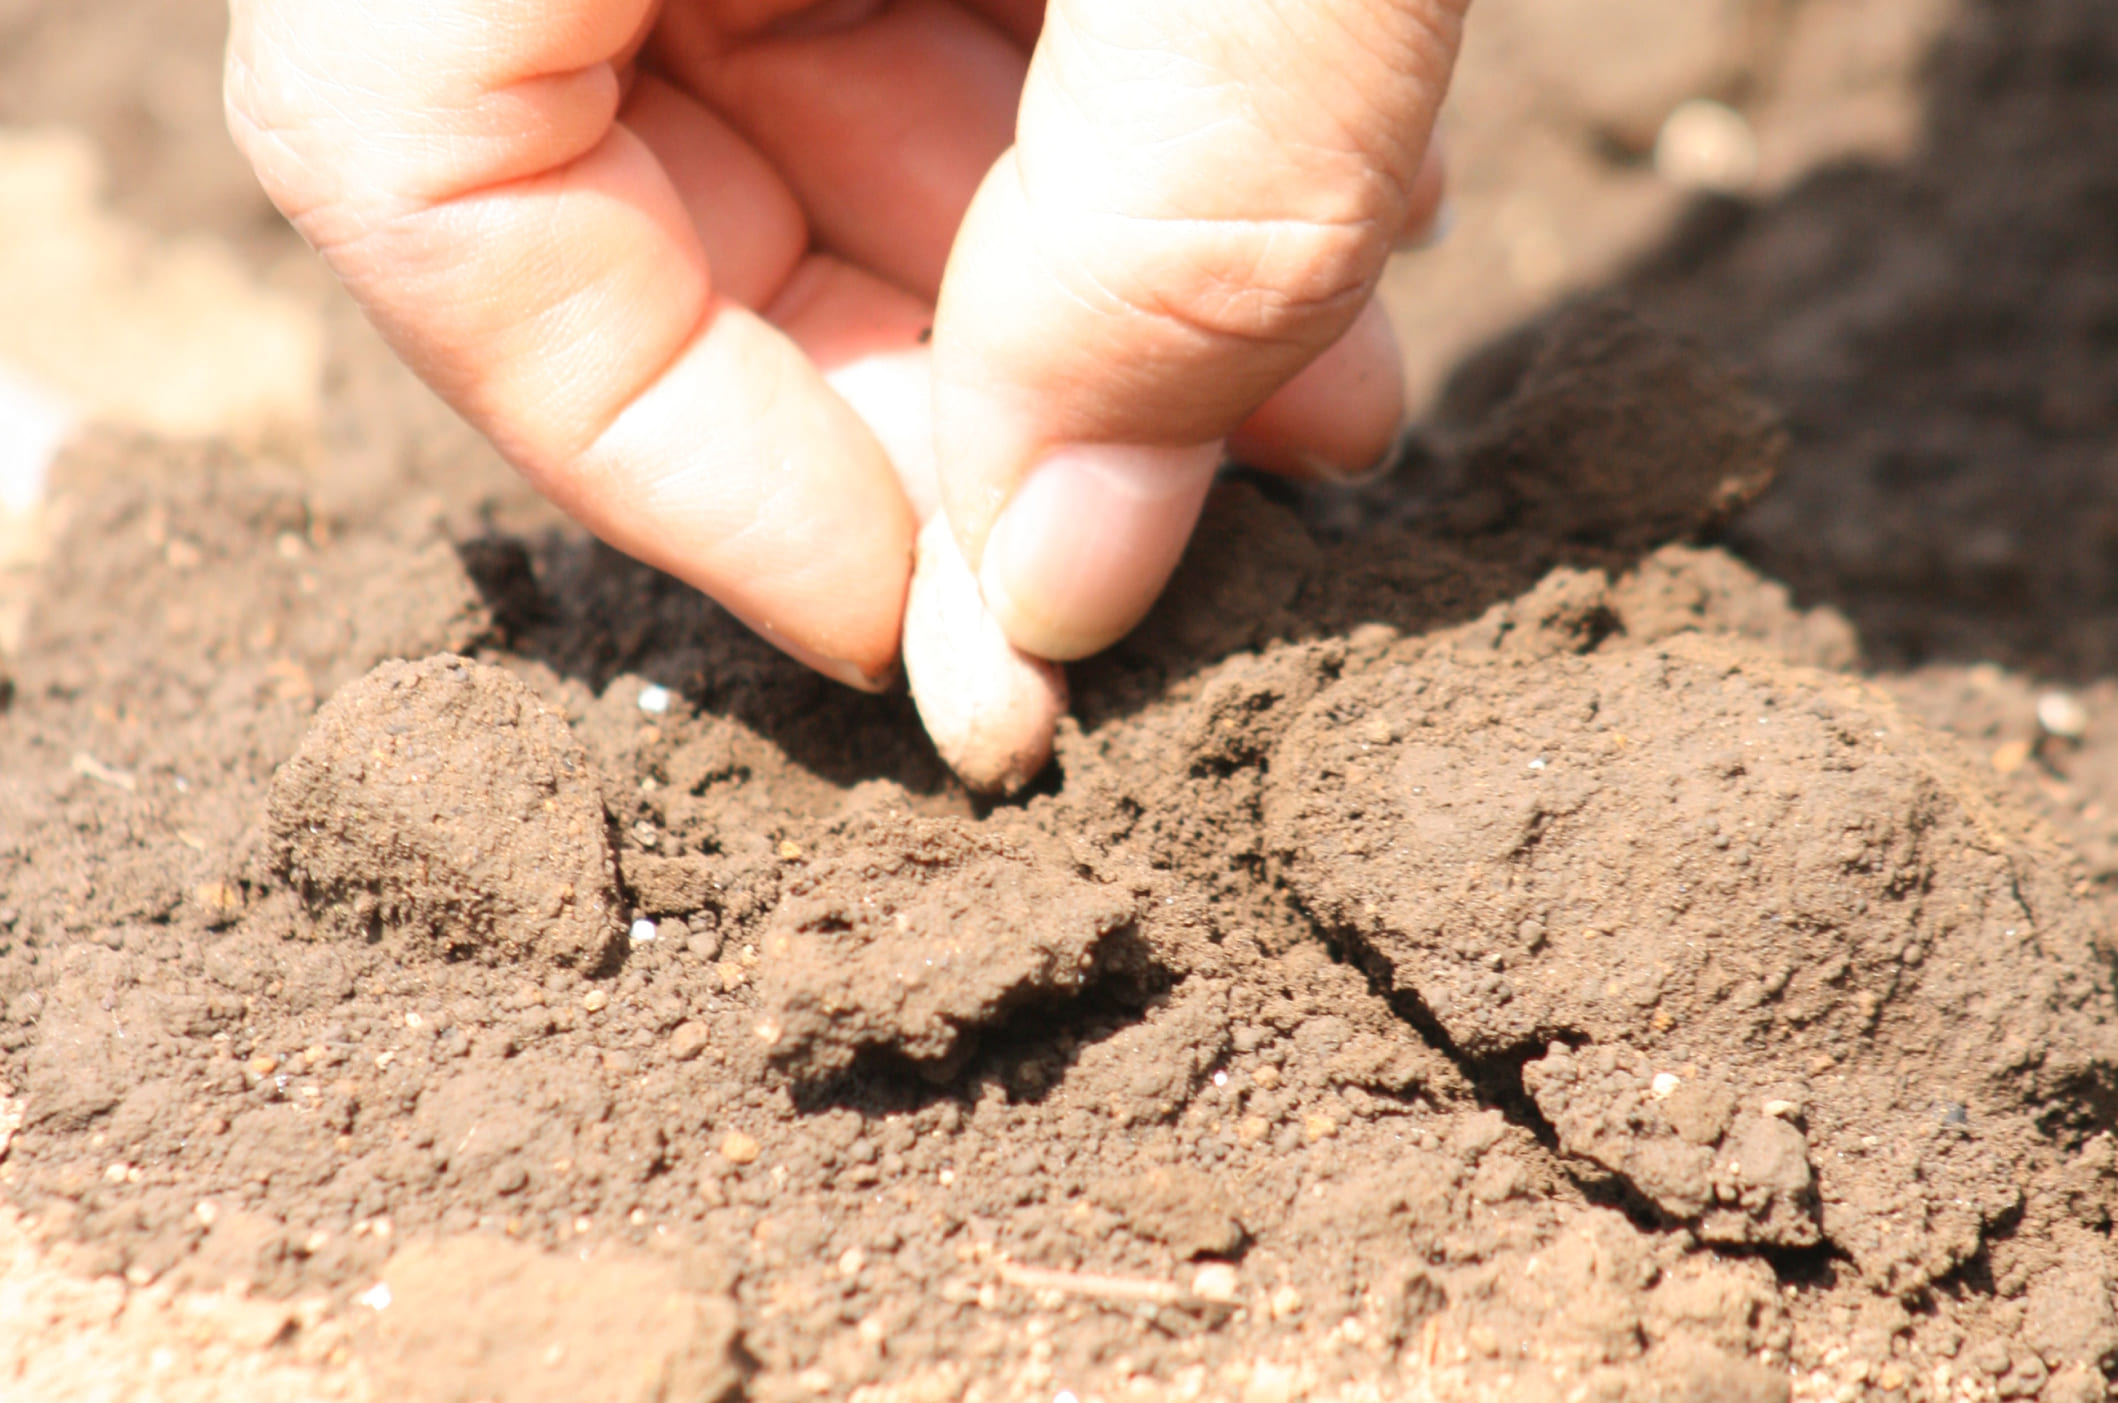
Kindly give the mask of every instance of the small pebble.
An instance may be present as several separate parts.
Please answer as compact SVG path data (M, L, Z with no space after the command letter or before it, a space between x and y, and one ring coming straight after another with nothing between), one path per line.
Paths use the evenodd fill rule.
M756 1139L740 1131L732 1131L723 1138L719 1148L720 1155L731 1164L747 1165L756 1161L761 1153L761 1145Z
M668 1044L669 1056L678 1061L689 1061L701 1054L710 1040L710 1035L706 1027L697 1021L688 1020L679 1024L671 1033Z
M2036 718L2045 732L2060 739L2078 741L2085 735L2090 717L2086 706L2073 694L2064 690L2052 689L2041 694L2036 701Z
M652 943L657 937L659 931L655 922L644 917L635 920L631 925L629 931L629 939L634 944Z
M583 995L581 1003L585 1011L592 1013L600 1012L609 1005L609 995L606 990L599 988L592 988Z
M1656 1073L1651 1082L1650 1087L1651 1095L1657 1100L1667 1099L1681 1084L1681 1079L1672 1072Z
M1681 188L1733 195L1746 191L1757 178L1760 162L1758 143L1747 119L1727 105L1706 99L1692 99L1671 110L1658 133L1652 156L1654 170L1663 180Z
M1995 772L2002 775L2010 775L2023 768L2028 760L2033 748L2030 741L2019 739L2003 742L1991 754L1990 763Z
M1800 1114L1800 1106L1794 1101L1782 1098L1776 1098L1765 1101L1761 1107L1761 1111L1765 1116L1780 1119L1794 1119Z
M1193 1279L1192 1290L1194 1295L1205 1301L1227 1304L1235 1302L1239 1293L1239 1280L1236 1268L1227 1262L1209 1262L1199 1268Z
M671 703L671 693L667 688L657 684L649 684L641 689L637 699L637 705L641 711L651 714L659 715L668 713Z

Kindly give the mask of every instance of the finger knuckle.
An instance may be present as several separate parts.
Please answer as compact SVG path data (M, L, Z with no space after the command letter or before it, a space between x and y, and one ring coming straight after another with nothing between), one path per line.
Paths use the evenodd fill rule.
M1306 343L1329 339L1368 300L1389 240L1372 221L1334 222L1277 219L1161 222L1130 240L1134 251L1116 266L1108 255L1095 256L1090 275L1128 310L1175 323L1213 341Z

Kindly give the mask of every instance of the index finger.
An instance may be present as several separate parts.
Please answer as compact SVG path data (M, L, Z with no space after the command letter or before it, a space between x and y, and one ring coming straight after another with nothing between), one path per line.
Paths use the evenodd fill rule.
M892 669L911 554L913 520L880 445L787 337L716 292L699 236L664 169L621 121L618 65L632 55L655 11L650 0L377 0L355 7L241 0L234 7L228 66L230 126L275 200L325 256L403 357L557 503L614 545L705 590L789 652L854 685L873 685Z

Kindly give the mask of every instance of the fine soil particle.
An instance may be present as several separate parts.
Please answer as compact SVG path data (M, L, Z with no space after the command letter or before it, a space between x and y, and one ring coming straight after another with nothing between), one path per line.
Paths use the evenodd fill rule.
M938 768L903 700L856 697L805 675L691 593L566 534L448 533L430 510L324 508L293 479L227 454L105 441L61 468L69 517L19 659L0 782L0 1013L7 1190L83 1270L278 1303L273 1349L337 1339L391 1397L1016 1396L1168 1385L1263 1399L1384 1379L1452 1391L1778 1399L1826 1336L2047 1386L2092 1375L2118 1346L2109 1300L2114 997L2080 863L1982 761L1845 671L1851 634L1712 547L1669 545L1754 488L1775 440L1745 393L1636 321L1604 312L1561 328L1473 442L1510 445L1513 510L1470 537L1394 527L1335 542L1245 484L1224 486L1167 600L1128 644L1079 669L1054 769L1018 804L979 806ZM1681 467L1640 525L1606 489ZM1561 385L1634 406L1568 431Z

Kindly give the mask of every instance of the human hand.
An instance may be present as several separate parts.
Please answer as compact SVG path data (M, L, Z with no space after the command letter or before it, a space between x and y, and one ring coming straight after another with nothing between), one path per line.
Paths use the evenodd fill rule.
M917 524L940 502L1004 636L1041 658L1074 659L1113 643L1144 613L1174 567L1227 441L1259 465L1303 475L1353 476L1385 453L1403 410L1395 350L1371 291L1390 247L1432 218L1441 176L1425 155L1466 0L664 0L371 0L359 5L233 0L227 88L231 128L275 202L327 259L399 353L555 502L612 544L703 589L788 653L853 686L883 686L894 671Z

